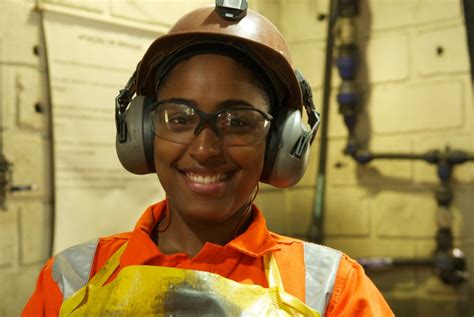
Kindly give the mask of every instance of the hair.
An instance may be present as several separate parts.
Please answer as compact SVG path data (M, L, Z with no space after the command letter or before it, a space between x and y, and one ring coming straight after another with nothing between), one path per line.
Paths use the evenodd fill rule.
M266 85L264 83L262 78L258 74L249 64L244 61L238 61L237 59L237 63L247 69L252 75L253 80L252 83L255 87L257 87L263 99L268 107L266 111L271 113L273 109L273 106L271 100L270 93L267 89Z
M244 61L241 61L233 59L235 61L241 66L248 70L252 77L251 84L255 86L259 91L261 96L265 103L267 112L271 112L273 108L271 102L270 94L267 90L266 85L262 82L262 78L259 77L255 71L249 64ZM179 63L173 66L175 67L169 69L165 75L161 79L159 83L156 87L156 95L158 95L161 88L165 86L171 72ZM181 62L186 61L197 55L193 55L179 61Z
M187 60L196 55L209 54L220 55L228 57L232 59L245 68L249 70L255 80L252 83L261 91L263 99L268 106L268 111L271 113L276 112L281 105L281 94L279 94L280 86L279 82L267 70L262 67L257 58L248 48L237 43L227 43L215 42L204 42L185 47L172 53L162 61L156 68L155 81L155 93L157 94L160 88L167 79L170 72L174 67L182 61Z

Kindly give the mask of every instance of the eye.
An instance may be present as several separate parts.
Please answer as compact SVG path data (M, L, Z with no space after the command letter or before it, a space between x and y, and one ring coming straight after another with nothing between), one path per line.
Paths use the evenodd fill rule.
M238 116L229 116L226 121L227 121L228 126L233 127L243 127L248 126L248 122L247 122L246 118L245 118Z
M234 109L222 112L219 116L217 124L219 128L223 129L229 133L251 133L259 126L258 113L254 111L246 109Z
M186 106L173 104L167 104L161 108L161 117L169 130L179 132L186 131L194 128L199 119L195 112L192 108Z
M241 114L232 112L231 111L221 113L219 116L218 125L222 127L227 129L231 128L235 129L240 128L244 128L249 126L249 121L247 117L244 115L243 117Z
M177 125L184 125L188 124L192 121L192 117L189 115L181 113L176 113L178 114L173 114L167 117L166 121L169 123Z

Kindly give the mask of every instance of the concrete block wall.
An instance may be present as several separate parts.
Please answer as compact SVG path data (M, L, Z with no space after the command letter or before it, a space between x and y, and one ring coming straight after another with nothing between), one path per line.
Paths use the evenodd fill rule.
M395 1L361 0L360 16L357 23L361 62L359 70L358 83L362 91L363 105L359 119L358 132L373 152L423 153L429 150L451 148L474 152L474 126L472 88L463 13L460 1L449 0ZM376 160L365 166L359 166L349 157L343 155L347 134L335 98L340 81L337 71L333 70L332 95L330 107L328 163L325 217L325 243L347 253L354 258L370 256L420 257L431 255L436 245L434 238L437 229L438 209L434 194L438 184L436 167L419 161ZM371 274L399 316L426 316L441 312L442 316L465 316L474 312L473 304L473 280L457 288L443 285L429 269L402 269L390 272ZM321 104L326 30L329 0L281 0L278 24L289 42L296 65L302 70L313 87L317 105ZM303 182L279 195L265 188L259 198L265 205L270 224L282 233L299 236L307 232L314 202L315 178L319 143L312 150L311 164ZM474 261L472 222L474 215L474 162L455 167L453 178L454 201L449 211L452 215L455 244L466 253L468 266L472 268ZM274 218L282 219L273 225Z
M50 253L52 205L51 170L49 118L49 113L44 56L44 49L41 45L40 19L38 13L33 10L33 1L7 1L0 1L0 147L5 157L12 165L12 185L33 185L33 190L7 193L5 209L0 209L0 316L18 316L21 308L34 287L37 273Z
M13 185L33 185L33 190L7 194L5 208L0 210L0 317L9 317L18 316L35 287L37 275L45 261L50 256L54 205L53 199L52 168L51 130L49 109L48 88L40 15L38 8L84 18L128 26L132 28L155 30L157 34L165 32L176 20L186 12L204 5L213 5L213 0L127 1L104 0L98 1L50 0L2 0L0 4L0 130L1 148L7 160L13 164L12 171ZM276 21L280 12L278 0L252 1L249 5L256 10L265 10L270 18ZM282 221L276 218L275 223Z
M391 1L362 0L359 34L359 40L365 61L360 70L365 106L361 126L370 137L371 150L378 151L420 152L450 144L453 148L474 151L472 94L460 3L453 0ZM34 286L37 274L50 252L53 210L53 196L47 86L39 17L33 0L0 0L0 36L1 134L3 138L3 151L7 159L13 163L13 181L15 185L34 184L35 190L9 194L6 209L0 211L0 316L18 316ZM341 153L347 135L334 98L340 80L334 70L333 91L329 127L330 137L326 199L326 243L353 256L426 256L433 250L437 213L433 192L437 185L436 170L421 162L374 162L364 167L357 166L352 160ZM295 63L313 86L317 105L321 99L324 54L328 0L250 0L251 7L262 12L280 28L289 41ZM45 0L37 2L44 7L69 14L142 28L147 27L162 31L186 11L203 4L213 4L209 0L179 1L102 1ZM400 316L426 316L435 308L445 316L456 316L457 303L466 302L467 290L444 287L431 273L420 270L402 270L373 277L377 284L397 308ZM310 162L305 176L297 186L283 191L263 184L256 203L264 210L271 228L280 233L304 237L310 224L314 201L319 143L317 139L311 150ZM452 209L457 244L467 253L469 263L474 263L474 234L469 229L473 223L474 171L471 164L457 167L454 174L455 199ZM422 302L428 299L437 299L429 305Z

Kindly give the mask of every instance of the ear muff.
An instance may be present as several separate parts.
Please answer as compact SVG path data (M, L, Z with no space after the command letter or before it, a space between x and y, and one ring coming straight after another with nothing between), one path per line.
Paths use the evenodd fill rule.
M312 131L304 125L302 121L301 112L298 110L290 108L283 108L272 123L272 127L267 140L264 167L261 181L277 187L285 188L295 185L301 178L305 172L309 157L309 141L301 145L301 138L309 135ZM297 148L302 145L305 148Z
M308 115L308 126L302 122L302 116L300 111L296 109L288 107L282 107L276 115L272 123L272 127L267 138L264 166L261 178L261 181L277 187L285 188L295 185L303 176L309 160L310 145L315 136L320 123L319 114L314 107L311 88L300 72L296 70L295 74L298 80L300 86L303 99L303 105Z
M154 162L153 145L154 136L152 126L150 113L155 102L155 96L135 96L128 107L123 114L124 122L120 128L123 131L118 131L116 138L116 151L119 159L124 168L130 172L136 174L146 174L155 172Z

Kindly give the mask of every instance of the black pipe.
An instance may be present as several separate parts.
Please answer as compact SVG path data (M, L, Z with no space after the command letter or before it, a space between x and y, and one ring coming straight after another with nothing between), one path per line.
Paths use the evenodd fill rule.
M5 209L6 203L5 203L10 179L9 178L10 172L10 168L11 164L9 162L5 157L3 153L3 137L4 129L2 120L0 120L0 209ZM0 119L4 118L3 117L3 105L0 105Z
M317 182L312 220L311 226L309 232L309 241L319 243L323 243L324 227L324 206L325 184L327 160L328 135L329 113L329 107L331 91L331 86L333 59L334 35L335 37L334 27L337 19L338 7L338 0L330 0L329 15L327 33L327 38L325 54L325 64L324 77L323 81L324 85L322 105L322 109L320 133L321 133L320 142L319 165L317 175Z
M353 157L357 162L361 164L365 164L375 159L402 159L413 160L415 159L424 160L424 156L420 154L398 153L375 153L367 151L357 151L353 156Z
M465 24L467 40L469 57L470 59L471 81L474 81L474 2L471 0L462 0L464 15Z
M445 284L454 285L458 285L466 281L471 277L467 267L464 254L460 249L454 248L436 251L432 257L420 258L401 258L381 257L361 258L357 260L368 272L383 271L403 267L422 267L434 269L436 274Z
M49 238L50 239L49 252L50 256L52 256L54 251L53 247L55 236L55 225L56 203L54 191L56 186L55 181L55 170L54 168L55 164L53 134L53 121L52 106L53 102L52 97L52 90L50 74L50 69L47 46L46 43L46 33L44 12L39 7L37 2L36 4L35 11L39 14L40 22L40 38L43 50L41 52L40 58L42 58L45 64L45 78L46 88L45 101L48 106L47 117L48 122L47 123L48 128L47 130L47 134L49 145L49 152L50 156L49 163L50 179L49 183L50 193L51 211L50 226L51 226Z
M409 160L422 160L428 163L435 164L439 164L444 161L448 165L452 166L453 165L461 164L470 161L474 161L474 153L469 153L464 151L456 150L450 150L449 148L443 151L433 150L421 154L407 153L393 153L385 152L376 153L368 151L360 150L355 151L352 155L357 162L361 164L365 164L375 159L386 159Z
M417 266L418 267L433 267L435 264L435 258L402 258L380 257L371 257L369 258L362 258L358 259L359 264L363 266L365 270L372 271L384 270L397 267Z
M339 111L342 115L348 132L347 144L344 153L351 156L358 164L364 165L376 159L418 160L437 165L437 173L440 180L440 186L435 194L440 209L448 209L453 199L453 194L450 187L450 180L454 166L473 160L474 153L452 150L448 146L443 150L434 150L423 153L374 153L362 147L355 132L360 99L358 89L355 81L358 62L358 51L355 36L349 32L349 36L339 37L339 54L336 62L342 81L337 98L339 106ZM365 258L358 260L365 269L384 269L405 266L426 266L435 268L436 274L444 283L454 285L463 282L469 277L464 256L461 250L453 247L453 236L450 219L438 224L438 230L436 234L436 247L433 257L427 258L395 258L383 257ZM358 14L357 0L339 0L340 11L338 15L346 30L352 30L353 26L351 18ZM472 65L474 31L467 34L470 46L471 70L474 79L474 73ZM474 11L473 5L464 0L464 7L470 11ZM466 25L472 25L474 18L468 22L466 18Z

